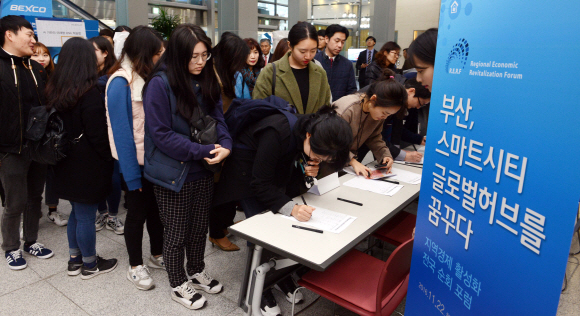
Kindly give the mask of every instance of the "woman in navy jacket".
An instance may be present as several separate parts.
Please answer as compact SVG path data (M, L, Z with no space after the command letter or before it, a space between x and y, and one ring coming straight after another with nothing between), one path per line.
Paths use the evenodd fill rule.
M206 273L204 260L205 238L208 227L209 210L213 196L214 184L214 176L203 164L204 159L208 165L220 164L231 152L232 141L224 121L219 85L213 67L211 56L211 41L200 27L192 24L182 24L173 31L166 51L152 71L154 75L148 80L144 89L145 129L145 160L144 177L154 184L154 190L164 228L163 256L171 287L172 299L190 309L198 309L204 306L206 299L196 291L201 290L210 293L219 293L223 286ZM217 144L202 144L192 141L190 124L199 109L216 120ZM187 275L184 267L184 255L187 256Z

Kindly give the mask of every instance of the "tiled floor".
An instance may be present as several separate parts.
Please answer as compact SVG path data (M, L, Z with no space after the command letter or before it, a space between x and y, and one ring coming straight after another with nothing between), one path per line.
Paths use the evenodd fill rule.
M4 262L0 262L0 315L193 315L205 315L234 316L243 315L242 311L236 304L247 247L244 241L235 237L231 239L242 249L238 252L226 253L212 247L208 241L205 254L208 272L224 284L224 291L217 295L206 295L209 303L200 311L190 311L170 299L168 280L164 271L152 269L152 274L157 286L151 291L138 291L126 278L128 259L123 236L105 229L97 233L97 252L105 258L119 258L119 266L112 272L85 281L77 277L69 277L66 272L66 263L68 256L66 228L56 226L43 217L40 221L40 233L39 240L55 252L55 257L45 260L33 258L25 254L29 267L21 271L10 271ZM557 316L565 316L580 315L580 255L569 258L568 269L568 287L561 297ZM297 306L297 311L304 309L299 315L310 316L332 316L333 303L312 293L305 291L306 302ZM290 305L283 298L280 292L274 291L284 315L290 315ZM336 305L335 315L350 316L355 314ZM58 210L66 214L70 213L70 204L62 200ZM144 236L143 257L149 257L148 236ZM397 310L404 314L404 300ZM572 245L573 250L579 249L576 239ZM121 210L119 216L124 219L125 211Z

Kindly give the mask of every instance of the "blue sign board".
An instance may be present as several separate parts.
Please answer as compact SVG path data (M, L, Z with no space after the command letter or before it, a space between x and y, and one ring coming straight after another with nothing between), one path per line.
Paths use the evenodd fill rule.
M405 315L439 315L448 316L471 315L556 315L580 194L580 131L578 127L580 90L576 86L580 33L570 31L576 29L580 6L576 0L555 1L442 0L425 160Z
M42 17L53 17L52 4L52 0L1 0L1 16L12 15L20 15Z

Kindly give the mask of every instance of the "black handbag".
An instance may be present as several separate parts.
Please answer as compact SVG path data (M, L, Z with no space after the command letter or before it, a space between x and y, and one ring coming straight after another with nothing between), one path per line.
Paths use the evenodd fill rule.
M82 135L72 141L68 140L63 121L54 108L48 111L44 106L39 106L31 108L29 116L24 136L26 140L25 147L25 151L29 158L34 161L42 164L55 165L67 156L71 144L75 144L81 139Z
M207 145L216 144L218 139L217 132L217 123L215 119L208 115L204 113L200 106L197 106L195 112L195 113L190 123L191 137L192 141L196 142L203 145ZM204 159L202 162L205 168L210 171L217 174L221 169L221 163L211 165Z

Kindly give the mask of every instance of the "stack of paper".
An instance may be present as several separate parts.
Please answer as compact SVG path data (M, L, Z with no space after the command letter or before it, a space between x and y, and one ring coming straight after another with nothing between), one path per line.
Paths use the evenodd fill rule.
M371 180L360 177L356 177L344 183L343 185L380 194L390 196L392 196L400 190L404 185L399 185L387 182L375 180Z
M421 183L421 178L422 178L421 174L419 174L405 170L392 167L392 171L395 176L391 178L390 179L408 183L416 185Z
M311 205L315 208L309 221L305 222L300 222L292 216L281 216L284 218L298 222L306 226L310 226L326 231L334 233L340 233L354 221L356 217L345 214L332 211L322 208Z

